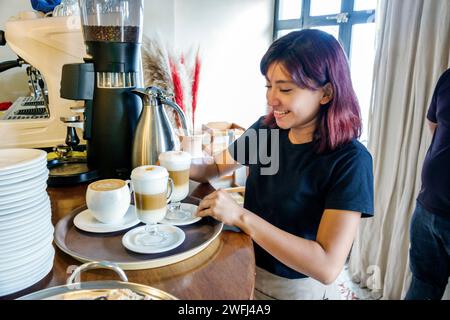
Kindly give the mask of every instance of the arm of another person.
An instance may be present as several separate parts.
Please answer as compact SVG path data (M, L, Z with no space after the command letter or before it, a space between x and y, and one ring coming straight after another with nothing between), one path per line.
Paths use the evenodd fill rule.
M333 283L342 270L351 248L361 219L361 213L357 212L340 210L325 210L320 223L317 237L315 241L305 239L289 233L278 228L251 212L241 207L235 203L229 194L222 190L218 190L204 198L198 209L198 216L204 216L209 215L229 225L237 226L251 237L260 246L281 262L293 269L326 284Z
M429 120L427 120L427 123L432 135L434 135L435 131L437 127L437 123L433 122Z
M202 183L206 183L211 180L230 174L240 167L242 166L233 159L227 147L221 152L215 155L210 163L204 160L200 163L192 163L190 170L190 179Z

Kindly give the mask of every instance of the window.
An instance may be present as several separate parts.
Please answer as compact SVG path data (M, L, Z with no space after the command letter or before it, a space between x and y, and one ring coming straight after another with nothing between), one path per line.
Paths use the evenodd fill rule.
M375 11L379 0L275 0L274 40L292 31L302 29L319 29L329 33L340 41L350 61L353 82L361 107L363 122L363 131L360 141L366 144L367 140L367 131L371 94L372 89L373 67L375 56Z

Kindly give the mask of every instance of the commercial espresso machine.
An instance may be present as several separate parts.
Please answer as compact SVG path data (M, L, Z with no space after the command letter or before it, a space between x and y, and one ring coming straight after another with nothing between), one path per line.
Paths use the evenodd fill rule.
M16 64L12 63L11 67L26 65L30 77L29 84L36 94L18 98L12 107L0 117L0 148L14 148L18 147L27 148L31 147L50 148L64 143L66 136L67 128L60 118L74 117L74 111L81 103L60 98L60 83L63 64L83 62L83 58L86 54L79 17L56 17L42 18L35 15L23 15L23 17L13 18L5 24L6 45L15 52L19 58Z
M131 154L133 137L142 108L141 99L131 91L142 86L142 78L140 52L142 38L143 16L143 0L80 0L81 21L88 56L83 63L68 64L63 66L61 86L61 96L67 99L85 101L85 110L84 137L87 142L88 164L92 167L97 168L101 178L128 178L131 170Z

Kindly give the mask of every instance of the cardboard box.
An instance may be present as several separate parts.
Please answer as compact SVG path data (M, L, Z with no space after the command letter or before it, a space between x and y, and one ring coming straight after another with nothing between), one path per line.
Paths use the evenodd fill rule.
M212 156L218 153L226 148L233 142L238 138L245 132L244 128L234 123L222 122L212 122L202 125L202 129L203 133L209 136L209 143L206 145L205 150L208 154Z
M206 124L202 125L202 129L203 133L206 137L206 144L204 148L204 152L210 156L216 155L225 149L245 132L244 128L235 123L221 122L211 122ZM223 187L229 187L233 185L236 181L236 171L232 174L227 176L222 177L217 183L223 183Z

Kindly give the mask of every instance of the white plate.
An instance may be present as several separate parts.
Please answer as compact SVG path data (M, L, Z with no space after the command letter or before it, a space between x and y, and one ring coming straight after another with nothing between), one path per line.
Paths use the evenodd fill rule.
M49 211L51 214L51 208L49 203L45 203L40 207L29 211L29 213L25 214L20 217L15 219L11 219L7 221L2 221L0 224L0 237L3 238L3 234L9 233L7 232L12 229L18 229L29 225L31 226L39 221L40 221L49 215Z
M22 277L16 278L6 282L5 285L0 285L0 296L8 295L22 290L31 286L35 284L41 280L52 270L54 262L54 248L50 248L53 249L44 258L39 265L35 265L34 268L30 269L24 274L28 275L24 277L22 272Z
M78 214L74 219L74 225L78 228L84 231L95 233L106 233L115 232L127 229L132 227L140 223L140 222L136 215L134 205L130 205L125 215L121 221L117 223L111 224L106 224L101 222L94 218L89 209L87 209Z
M10 174L19 171L24 168L26 168L46 158L48 154L44 151L35 149L0 149L0 174Z
M1 216L7 215L22 211L30 208L36 206L36 203L40 203L44 201L44 199L48 199L48 194L45 192L40 192L42 193L37 193L31 197L15 202L5 205L0 206L0 222L1 220Z
M23 275L26 274L26 275L34 270L39 268L41 264L42 264L47 260L50 253L53 248L50 244L40 251L40 255L35 255L33 259L27 261L27 263L15 266L16 267L6 270L0 271L0 279L7 280L14 278L21 274Z
M42 220L51 219L51 208L49 204L44 204L43 206L33 211L28 214L26 214L19 218L8 221L2 222L0 224L0 239L5 240L5 237L16 234L21 231L26 229L28 232L35 225L39 224Z
M37 283L43 279L43 278L49 274L53 267L54 261L54 255L55 253L53 247L51 247L51 251L46 262L42 264L40 268L37 268L35 272L33 272L25 277L20 281L14 281L14 283L8 286L4 286L0 287L0 296L4 296L9 295L27 288Z
M35 199L34 203L32 202L17 208L13 210L11 209L7 211L6 210L1 212L0 213L0 225L4 222L9 221L12 219L17 219L29 213L29 212L33 212L37 210L36 209L41 207L45 204L50 204L50 200L47 194L46 193L42 193L39 198Z
M30 243L30 248L25 251L21 251L14 255L9 255L7 259L3 258L0 262L0 274L19 267L23 265L27 264L41 256L43 251L48 250L48 246L52 246L53 239L53 235L49 235L44 241L31 245Z
M44 234L50 234L52 231L54 234L54 228L50 221L49 217L40 222L39 221L39 225L32 225L31 228L23 229L18 232L17 231L17 235L11 236L5 240L0 240L0 256L5 252L9 252L12 248L15 250L22 250L28 248L33 243L38 243L34 240Z
M21 218L21 220L16 223L15 221L9 221L9 224L3 227L4 222L0 222L0 226L5 229L0 229L0 247L4 244L6 244L18 239L25 237L25 234L34 233L36 229L43 228L45 223L51 223L51 209L49 205L45 205L34 212L30 215L27 215Z
M47 213L43 216L38 218L34 221L29 223L24 223L21 227L14 228L7 230L1 230L0 237L0 248L5 246L9 246L13 243L19 241L26 241L32 234L36 234L40 230L44 230L49 227L49 224L53 226L51 222L51 211L46 209Z
M44 159L37 162L32 164L32 165L24 167L10 173L5 173L7 174L0 173L0 181L6 180L23 176L29 175L35 172L47 167L47 161L48 160Z
M40 184L38 184L33 188L26 190L22 192L18 192L4 197L0 196L0 207L3 207L3 205L9 205L23 199L27 199L31 197L35 197L36 195L41 193L46 192L47 186L47 182L40 182Z
M6 177L4 176L0 178L0 192L6 187L15 185L16 184L24 181L28 181L34 178L40 177L42 175L47 172L48 175L48 170L46 166L41 166L43 167L38 167L37 169L30 171L20 172L15 174L9 175Z
M144 226L133 229L129 231L123 236L122 240L122 244L129 250L135 252L144 254L157 253L168 251L173 249L177 247L182 244L185 239L185 233L181 229L174 226L166 225L158 225L158 229L162 232L166 233L167 237L162 243L149 246L141 245L136 242L136 237L139 233L144 232L146 227Z
M201 220L203 218L195 216L198 206L191 204L186 203L182 203L180 208L191 213L192 214L184 219L169 219L165 218L159 222L162 224L166 224L169 225L180 226L189 225L197 222Z
M42 182L47 182L49 175L49 171L45 168L39 175L34 177L27 180L26 180L8 185L0 186L0 194L2 199L6 198L9 195L13 195L19 192L22 192L27 190L32 189L39 184L44 183Z
M16 239L7 243L2 243L0 246L0 258L7 257L14 253L28 250L33 244L37 244L41 241L45 241L51 234L53 237L54 228L50 221L46 221L46 222L28 234L28 237L24 237Z

